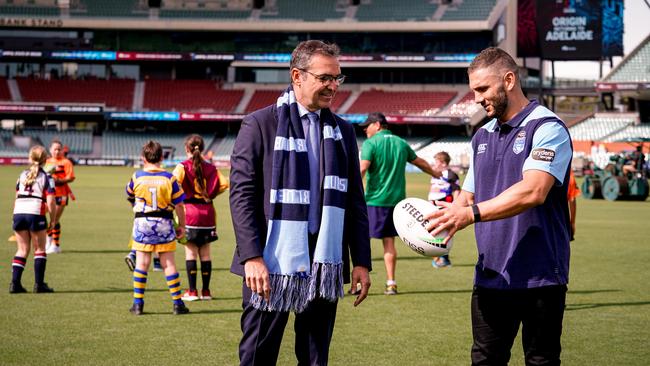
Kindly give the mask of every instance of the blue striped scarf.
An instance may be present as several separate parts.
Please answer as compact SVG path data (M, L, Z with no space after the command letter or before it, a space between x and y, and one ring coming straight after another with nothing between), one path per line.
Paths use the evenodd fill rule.
M302 312L313 299L320 297L332 302L343 296L342 244L346 197L348 185L348 158L337 121L328 109L321 110L323 145L321 156L324 168L324 178L321 185L323 203L321 221L312 263L310 264L308 237L308 217L310 201L310 175L306 141L293 88L289 87L277 100L278 125L274 147L270 199L270 215L266 243L263 256L270 274L271 288L270 298L268 302L256 293L252 293L251 302L255 308L266 311L289 311Z

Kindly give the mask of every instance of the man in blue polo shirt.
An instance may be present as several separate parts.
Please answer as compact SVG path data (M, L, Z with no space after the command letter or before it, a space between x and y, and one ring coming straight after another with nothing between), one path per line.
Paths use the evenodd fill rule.
M458 231L474 223L478 252L471 308L473 334L472 365L506 365L510 358L510 351L520 325L526 364L560 365L560 343L569 269L569 213L566 199L572 147L570 137L565 125L556 115L536 102L527 100L522 91L516 63L505 51L494 47L483 50L468 67L469 84L475 95L475 101L483 106L491 120L476 133L472 140L472 157L469 170L458 199L451 204L442 202L446 208L431 215L429 227L434 235L449 229L448 240Z

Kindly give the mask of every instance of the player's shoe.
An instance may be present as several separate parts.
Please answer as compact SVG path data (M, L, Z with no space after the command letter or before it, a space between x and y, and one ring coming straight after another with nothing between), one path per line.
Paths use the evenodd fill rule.
M10 284L9 289L9 293L14 294L21 293L25 293L28 291L19 283L14 283L13 280Z
M163 269L160 263L160 262L159 258L158 260L154 259L153 270L153 271L158 272L164 271L163 270Z
M143 313L143 304L134 303L130 309L129 310L130 313L134 315L142 315Z
M186 314L190 312L188 308L183 304L174 304L173 307L173 314L176 315L181 315Z
M386 295L397 295L398 293L397 289L397 285L386 285L386 287L384 293Z
M52 293L54 292L53 288L51 288L46 284L48 283L44 283L40 284L35 284L33 290L34 293Z
M211 293L209 289L203 289L201 292L201 300L206 301L212 300L212 298Z
M181 298L184 301L188 301L190 302L199 300L198 292L197 290L193 290L187 289L184 293Z
M136 259L134 254L130 253L129 254L125 256L124 260L130 272L133 272L135 268L135 261Z
M49 246L50 247L46 249L46 253L49 254L57 254L61 253L61 251L60 246L56 245L57 244L53 244Z
M438 268L451 267L451 263L449 259L445 256L440 256L442 257L437 257L432 260L432 266L436 268Z

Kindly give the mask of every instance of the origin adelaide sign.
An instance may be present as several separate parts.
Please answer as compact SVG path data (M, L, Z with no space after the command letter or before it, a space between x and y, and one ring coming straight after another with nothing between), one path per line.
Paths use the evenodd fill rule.
M623 20L623 0L518 0L518 49L517 56L522 57L540 57L550 60L594 60L623 54L622 42Z

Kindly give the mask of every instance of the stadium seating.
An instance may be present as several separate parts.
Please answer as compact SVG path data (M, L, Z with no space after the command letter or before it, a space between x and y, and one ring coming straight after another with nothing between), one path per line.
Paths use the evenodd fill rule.
M420 136L414 136L410 137L403 137L404 139L414 151L417 151L423 148L433 142L434 139L432 137Z
M341 19L345 13L344 11L337 11L336 6L337 0L303 0L299 1L289 0L276 0L276 8L263 8L260 18L265 19L291 19L307 21L325 21L328 19Z
M235 20L241 20L250 17L252 13L252 0L226 1L168 0L162 2L159 14L159 18L164 18L215 19L226 20L230 19Z
M57 139L70 148L70 154L88 154L92 152L92 131L78 131L72 130L64 131L33 129L27 129L23 131L23 135L32 137L33 140L38 141L44 146L49 147L53 139Z
M249 113L254 111L268 106L275 103L282 92L281 90L256 90L252 96L250 101L245 109L245 113ZM351 96L351 92L346 90L338 90L331 107L332 111L336 112L339 107Z
M236 135L228 135L214 142L212 150L214 154L214 160L229 160L235 143Z
M194 19L215 19L226 20L230 19L235 20L240 20L245 19L251 16L251 10L222 10L218 11L208 10L202 10L198 9L190 10L164 9L160 9L159 18L181 18L185 19L189 18Z
M104 80L46 80L19 78L17 81L23 100L29 102L90 103L104 104L108 107L123 110L131 109L133 101L135 80L120 79Z
M463 0L456 6L451 5L444 14L441 19L443 21L458 21L479 20L483 20L487 19L496 3L496 0Z
M437 153L443 151L447 152L451 158L451 166L460 166L466 169L469 165L469 161L471 152L471 147L470 138L466 137L445 137L429 144L416 152L419 157L421 157L429 162L433 162L433 156Z
M444 110L440 115L451 116L465 116L469 117L478 111L482 107L474 102L474 93L470 91L466 94L457 102L451 105Z
M56 0L18 1L4 1L0 2L0 14L4 15L23 16L59 16L60 12Z
M356 13L356 19L359 21L406 21L411 20L422 21L430 19L437 9L438 5L429 1L415 0L403 0L399 1L389 0L373 0L370 2L362 2L359 6Z
M633 126L629 126L624 129L609 136L604 140L605 142L628 141L644 141L650 140L650 124L649 123Z
M588 140L601 141L613 134L622 131L628 126L634 124L634 118L630 117L626 117L594 116L576 125L572 126L569 130L571 136L573 140Z
M645 42L636 52L631 54L622 61L621 65L616 68L611 74L606 77L603 81L608 82L647 82L650 78L650 70L647 65L650 65L650 42Z
M362 92L346 112L349 113L367 113L377 111L387 114L418 115L434 115L452 99L458 93L454 92L430 92L392 91L371 90Z
M156 140L164 147L175 147L175 158L185 159L184 141L188 134L182 134L144 133L112 132L108 131L103 134L103 158L124 159L139 159L142 147L148 140ZM202 135L206 146L211 146L214 136Z
M254 111L265 107L275 103L278 98L282 92L282 90L255 90L254 94L245 109L245 113L249 113Z
M5 78L1 77L0 78L0 101L11 101L12 99L11 94L9 88L7 84L7 80Z
M70 12L70 16L87 17L100 17L123 18L144 17L148 17L149 13L147 6L146 8L147 1L142 2L131 0L113 0L109 1L101 0L80 0L77 7L71 7Z
M243 90L225 90L217 89L215 82L207 80L147 80L145 84L144 101L143 105L145 109L154 110L200 111L210 111L233 112L243 95Z

